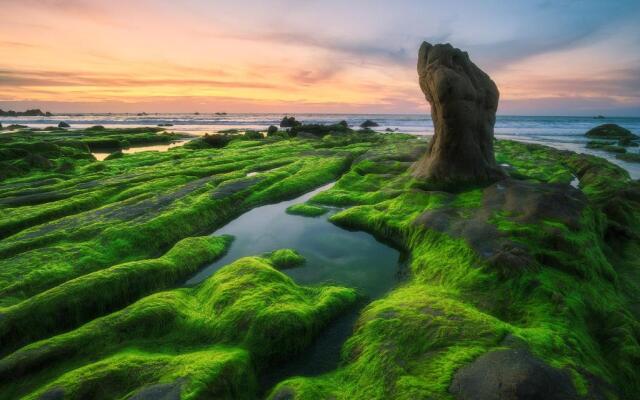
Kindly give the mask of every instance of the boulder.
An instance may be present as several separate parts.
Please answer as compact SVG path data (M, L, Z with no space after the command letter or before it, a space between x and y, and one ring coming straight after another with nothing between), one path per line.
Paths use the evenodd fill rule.
M431 113L435 131L425 155L412 168L413 175L417 178L448 185L460 183L471 184L496 181L505 177L504 173L495 161L493 142L495 117L500 93L492 79L470 60L468 54L448 44L432 45L425 41L420 47L417 67L420 86L431 107Z
M277 133L279 128L274 125L270 125L267 130L267 135L270 136L271 136Z
M534 356L525 348L492 351L481 356L471 363L458 370L455 374L449 390L457 400L563 400L580 399L572 383L571 375L566 371L554 368Z
M362 124L361 122L360 127L365 128L376 127L380 125L376 122L369 119L366 119Z
M294 118L296 117L290 117L284 116L280 123L280 127L289 128L295 127L301 125L301 123Z
M597 138L616 139L636 139L640 137L636 136L627 129L615 124L607 123L609 124L603 124L595 127L586 132L587 137Z
M69 128L70 126L69 124L63 121L58 124L58 128Z

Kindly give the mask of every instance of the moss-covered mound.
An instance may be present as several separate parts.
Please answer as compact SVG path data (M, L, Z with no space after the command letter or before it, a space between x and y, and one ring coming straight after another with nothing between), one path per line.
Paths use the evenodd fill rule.
M73 131L55 127L42 129L30 129L25 126L17 131L0 135L0 179L23 176L33 171L52 171L63 174L74 173L73 169L94 160L91 151L118 151L129 146L169 143L185 136L177 134L165 132L160 128L143 128L107 129L99 126ZM118 157L112 154L111 158Z
M302 203L304 204L296 204L291 206L287 208L287 213L298 215L313 217L319 216L323 215L328 212L328 208L312 204Z
M615 124L607 123L609 124L603 124L595 127L586 132L586 137L609 139L638 139L638 137L632 133L627 129Z
M312 288L301 287L271 266L270 260L253 257L241 259L225 267L196 287L158 293L142 299L123 310L93 321L74 331L31 344L0 361L0 395L1 399L57 397L68 399L165 398L198 398L253 399L257 393L255 370L274 360L283 360L305 348L322 327L356 301L356 292L350 289L329 286Z

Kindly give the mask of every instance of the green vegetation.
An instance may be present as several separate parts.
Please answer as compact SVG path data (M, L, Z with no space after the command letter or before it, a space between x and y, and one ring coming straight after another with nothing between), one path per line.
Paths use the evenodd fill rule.
M305 261L304 257L294 250L290 249L280 249L264 255L264 257L268 259L275 268L280 270L284 269L293 268L303 265Z
M451 399L450 386L455 372L486 352L523 345L550 366L570 372L571 384L580 395L602 393L610 398L630 398L640 390L636 365L640 360L640 325L633 307L639 280L637 258L640 210L637 197L631 197L628 177L627 173L599 158L553 150L542 146L501 141L496 144L498 159L512 166L511 174L523 180L516 192L494 186L452 194L420 191L410 184L405 172L373 170L387 177L376 193L366 182L376 181L375 173L353 175L363 162L354 165L333 188L312 200L332 204L349 204L354 206L331 217L334 222L349 228L366 230L407 249L411 253L410 278L406 284L368 306L361 315L355 332L343 347L344 366L323 376L312 378L295 377L282 382L271 392L271 398L316 399L426 398ZM546 183L567 182L576 174L587 197L582 199L567 186L550 186ZM553 209L555 196L568 194L575 197L575 208ZM493 245L491 253L483 254L487 243Z
M129 146L169 143L185 137L177 134L165 132L160 128L143 128L109 129L98 126L82 130L67 130L55 127L47 128L41 130L28 128L25 126L13 125L6 128L7 130L20 129L0 135L0 179L21 176L33 171L52 171L64 174L77 167L93 161L92 151L118 151Z
M225 267L196 287L162 292L146 297L123 310L95 320L71 332L32 344L0 360L0 399L10 399L18 397L37 398L45 393L60 391L68 398L84 398L103 399L124 398L156 388L164 395L176 385L183 398L255 398L257 389L254 371L272 360L283 360L307 346L322 327L357 300L356 293L350 289L329 286L310 288L297 286L291 279L274 269L268 260L255 257L239 259Z
M407 135L352 131L342 124L320 127L295 124L288 134L281 130L261 139L228 134L222 149L203 140L170 151L126 154L98 162L87 156L86 143L73 147L66 131L51 130L47 133L58 148L47 153L56 165L62 157L71 165L67 169L26 167L20 155L10 161L19 172L6 178L0 186L0 394L0 398L134 398L170 396L184 398L256 398L266 388L268 398L318 399L453 398L450 387L458 371L495 351L525 347L540 364L565 373L570 387L582 396L629 400L640 391L640 311L636 305L640 282L640 187L624 170L600 158L510 141L496 141L496 156L512 178L486 187L471 187L452 192L426 190L409 174L412 163L425 151L425 143ZM305 261L293 248L241 259L224 267L195 287L179 288L190 275L225 252L232 238L203 236L253 207L291 198L336 179L336 185L287 211L308 214L326 210L324 206L345 207L330 220L348 229L364 230L409 253L405 282L386 295L368 304L359 316L354 332L342 348L343 363L333 371L314 377L290 377L272 388L258 387L264 372L306 349L325 326L360 300L354 289L332 286L301 287L279 270L299 266ZM58 156L69 146L85 156ZM580 190L567 185L578 177Z
M319 216L323 215L328 212L328 208L310 204L296 204L287 208L287 213L291 214L298 215L313 217Z

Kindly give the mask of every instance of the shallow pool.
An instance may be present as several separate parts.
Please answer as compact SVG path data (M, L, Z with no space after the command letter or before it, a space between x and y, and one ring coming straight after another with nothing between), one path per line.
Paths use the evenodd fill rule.
M283 379L296 375L316 375L336 368L339 362L341 346L351 333L359 312L366 303L387 293L400 280L400 268L403 258L400 252L378 241L370 234L342 229L327 221L335 210L316 218L286 214L286 209L291 205L303 202L319 192L329 189L333 184L328 184L295 199L253 209L214 232L213 235L229 234L236 237L227 254L222 258L203 269L188 281L186 285L193 285L205 279L223 266L241 257L255 255L283 248L295 249L307 259L303 266L282 271L300 284L309 285L332 283L356 288L365 296L366 300L335 321L322 332L314 344L301 355L280 366L272 368L261 377L262 388L266 389Z

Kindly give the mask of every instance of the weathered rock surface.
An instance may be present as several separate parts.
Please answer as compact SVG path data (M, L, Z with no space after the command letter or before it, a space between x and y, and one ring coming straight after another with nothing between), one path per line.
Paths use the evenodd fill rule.
M593 128L586 132L587 137L599 138L618 139L636 139L640 138L629 131L629 130L618 125L609 123L610 124L603 124Z
M59 128L69 128L70 126L67 122L61 121L58 125Z
M507 349L489 352L483 355L470 364L460 369L455 375L450 387L450 392L459 400L564 400L579 399L578 394L573 386L570 374L566 371L553 368L534 356L527 349Z
M511 221L521 224L535 224L544 221L557 221L574 230L579 230L581 213L586 204L586 198L580 190L566 184L546 184L506 179L484 188L482 196L483 201L481 206L467 215L461 215L459 210L453 205L427 211L420 215L414 223L457 237L463 238L470 246L496 270L507 275L516 274L535 266L535 258L526 248L504 236L490 220L499 212L505 213ZM559 247L563 246L560 233L550 230L548 232L550 244Z
M369 119L366 119L362 124L361 122L360 127L365 128L376 127L380 125L376 122Z
M424 42L420 48L417 67L420 86L427 100L431 105L431 113L435 129L435 134L424 157L414 166L413 173L415 177L446 184L491 182L503 178L504 174L495 161L493 146L493 131L499 96L498 89L490 77L479 68L469 59L468 54L448 44L440 44L434 45Z

